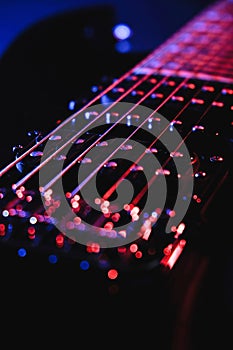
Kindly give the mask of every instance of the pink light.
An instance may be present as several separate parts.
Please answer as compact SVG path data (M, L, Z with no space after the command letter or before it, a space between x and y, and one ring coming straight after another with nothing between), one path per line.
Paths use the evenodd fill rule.
M108 278L112 280L117 278L118 276L118 271L115 269L110 269L108 272Z
M151 228L147 228L143 234L142 239L147 240L148 240L150 236L152 231Z
M104 227L107 231L111 231L112 230L114 225L113 224L112 222L107 222L104 226Z
M172 250L171 254L167 255L164 256L161 261L161 264L170 269L172 269L174 265L178 259L182 252L186 244L186 241L183 239L176 243L176 247L173 247L173 252Z
M26 201L29 202L33 201L32 200L32 195L31 197L30 195L26 197Z
M138 248L137 244L132 244L131 243L130 248L131 253L135 253L138 249Z
M213 106L222 107L224 106L223 102L215 101L213 101L212 104Z

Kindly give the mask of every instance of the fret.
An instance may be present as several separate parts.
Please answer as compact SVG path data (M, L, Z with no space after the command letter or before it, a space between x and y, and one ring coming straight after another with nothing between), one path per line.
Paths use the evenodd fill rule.
M225 2L217 2L215 6L211 10L207 8L201 14L196 17L152 53L148 57L141 66L135 68L135 74L156 74L174 75L184 77L197 78L207 80L219 81L229 83L233 83L233 67L230 63L233 59L232 41L233 33L233 4L230 0Z

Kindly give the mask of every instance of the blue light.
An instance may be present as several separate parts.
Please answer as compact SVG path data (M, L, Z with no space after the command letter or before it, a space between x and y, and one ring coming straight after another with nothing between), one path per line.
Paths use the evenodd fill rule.
M132 32L129 26L125 24L117 24L113 29L113 33L114 37L118 40L123 40L127 39L131 36Z
M57 263L58 259L56 255L50 254L52 255L49 255L48 259L51 264L53 264Z
M126 40L122 40L122 41L117 42L115 45L116 50L121 53L125 53L130 51L131 50L131 46L130 42Z
M18 256L21 257L25 257L26 255L27 254L25 249L24 248L20 248L18 251Z
M88 270L90 265L89 266L89 262L85 260L82 260L80 263L80 268L83 270Z
M69 102L68 106L69 110L74 110L76 104L75 101L74 102L73 100Z
M98 86L92 86L91 89L92 92L94 93L98 91Z

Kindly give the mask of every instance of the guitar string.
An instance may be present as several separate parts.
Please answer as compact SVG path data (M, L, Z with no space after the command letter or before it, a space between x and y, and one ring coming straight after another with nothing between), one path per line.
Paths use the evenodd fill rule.
M132 136L146 123L148 119L152 117L157 110L150 114L148 118L138 126L138 127L119 147L101 164L78 186L72 191L71 195L73 196L81 190L85 184L87 184L92 177L100 170L104 163L108 161ZM108 199L121 181L126 178L126 176L130 173L131 165L125 172L112 186L102 197L105 201ZM154 175L147 185L146 185L132 202L134 205L139 202L142 197L145 193L145 192L151 184L153 184L157 177L157 175ZM188 107L192 103L192 99L200 93L202 89L200 88L191 98L186 104L176 115L173 119L173 122L177 120L177 119ZM191 129L182 139L180 143L173 152L176 152L187 139L192 132ZM211 103L205 110L196 123L199 124L200 122L208 112L212 106ZM150 149L159 139L164 132L168 129L169 125L160 134L151 144L148 148ZM164 168L172 158L170 155L163 164L161 168ZM136 160L134 164L136 164L146 155L143 152L140 157ZM215 96L215 99L219 97L222 94L220 93ZM158 109L162 107L161 104ZM52 183L49 184L52 185ZM168 101L163 101L166 102Z
M4 168L0 173L0 177L10 169L33 151L38 147L44 142L48 140L49 137L53 135L63 127L84 111L90 106L97 101L108 92L110 91L120 83L129 77L138 67L142 68L144 64L147 65L149 61L153 61L155 59L156 55L161 56L163 53L163 47L167 42L161 45L161 52L159 51L160 47L146 57L128 72L124 76L119 78L116 82L111 85L82 108L80 110L73 114L36 144L23 154L14 161ZM20 186L21 186L32 176L39 171L42 166L46 164L51 159L56 156L59 152L88 128L95 122L100 119L102 115L119 102L144 81L155 74L159 67L157 67L149 73L145 75L139 80L130 88L122 95L108 107L95 119L88 124L80 131L58 149L51 156L32 171L16 184L13 184L13 189L16 190ZM164 78L167 80L172 76L165 76ZM162 62L161 62L161 69L163 64Z
M13 184L13 189L15 190L20 186L21 186L30 178L35 174L45 165L52 159L63 149L76 139L79 136L85 132L85 130L88 130L90 126L100 119L106 112L107 111L111 109L113 105L115 105L119 102L132 91L136 88L135 87L139 86L141 82L145 81L151 74L147 74L127 91L116 100L113 104L108 107L94 119L86 125L68 140L64 143L53 153L30 172L24 177L15 184ZM102 95L98 95L98 99L105 94L100 94ZM49 134L53 135L56 129L54 131ZM70 119L70 120L74 119L74 114L73 117L68 119ZM85 107L82 111L89 107L86 106Z
M149 185L153 184L157 177L155 174L152 179L149 182L147 186L144 186L144 190L143 188L140 193L134 199L132 203L132 204L136 205L138 203L145 193L150 186ZM185 142L192 133L192 129L184 136L186 137L182 137L182 141L180 143L174 151L175 152L179 149L182 144L185 143ZM212 104L210 104L201 115L196 123L198 125L206 115L211 108L212 106ZM164 168L172 158L170 155L163 164L162 167L163 168ZM222 94L220 93L215 97L218 97ZM152 147L154 143L153 141L152 145ZM203 191L202 194L203 196Z
M148 64L149 61L153 61L156 55L161 56L164 52L160 52L159 48L153 52L146 57L128 72L111 85L82 108L78 111L69 117L62 123L56 128L47 135L35 145L14 161L3 169L0 173L0 177L25 157L38 147L51 136L58 131L85 110L90 106L97 101L108 92L110 91L121 82L128 78L138 67L142 68L144 64ZM41 164L35 168L16 184L12 185L13 190L16 190L18 187L23 185L28 179L39 171L43 165L47 164L48 161L54 157L64 148L88 128L95 122L100 119L103 114L119 102L144 81L155 74L159 67L158 67L153 70L152 69L150 73L146 74L122 95L108 107L97 117L76 134L52 154ZM165 76L164 79L168 80L172 76ZM162 62L161 62L161 69L163 64ZM164 45L162 43L161 47Z
M139 86L141 82L145 81L152 74L148 74L148 75L143 76L143 78L134 85L122 95L108 107L101 112L100 114L81 130L64 143L53 153L44 160L36 167L15 184L13 184L13 189L15 190L21 186L34 175L45 165L52 159L63 149L67 146L79 136L83 134L87 128L88 130L90 126L90 125L94 124L97 121L108 111L119 102L132 91L136 88L135 87ZM164 77L163 79L164 81L168 79L168 77ZM123 119L124 115L122 118L118 120L118 123ZM117 125L117 123L114 124Z
M115 155L120 148L126 144L126 142L130 140L135 133L140 130L143 125L151 118L152 118L155 113L177 92L187 81L187 79L184 79L176 88L160 105L133 131L117 148L100 164L84 181L71 192L72 196L74 196L77 192L81 190L86 183L100 170L105 163ZM166 131L166 127L160 134L159 137ZM133 107L135 108L139 105L140 101ZM145 155L144 154L143 152L141 156Z
M102 197L105 200L107 200L115 190L120 182L130 173L130 169L135 165L144 157L145 157L145 153L143 152L134 163L124 173L105 193ZM71 195L73 196L81 190L86 183L100 170L104 163L104 162L93 171L82 183L72 191ZM154 110L149 116L146 120L142 122L134 132L111 154L108 158L111 159L113 155L117 152L119 148L129 140L147 121L150 118L158 111ZM171 124L168 124L167 126L156 138L149 146L148 149L152 148L159 140L161 136L165 133ZM192 103L192 99L187 102L185 106L179 111L173 119L173 122L177 120L177 119L188 107ZM146 185L137 196L133 201L132 204L138 203L142 197L148 187L151 187ZM187 139L192 132L191 129L182 139L182 140L175 149L174 152L176 152ZM200 122L208 112L212 105L210 104L205 110L196 123L199 124ZM164 169L168 163L172 158L171 154L162 165L161 168ZM157 177L155 174L149 182L149 185L153 183ZM201 91L201 87L192 97L193 99ZM216 96L216 97L220 97L220 93ZM161 106L158 107L161 108Z
M0 178L13 167L21 161L38 147L49 139L49 137L58 131L81 113L87 108L92 105L97 101L104 95L115 87L121 82L131 75L138 68L140 68L152 61L157 57L155 56L160 56L163 52L164 48L170 44L172 40L176 41L177 37L177 34L181 32L189 26L189 22L191 26L193 21L190 21L182 28L176 33L172 37L168 38L165 42L160 45L137 64L130 70L120 77L114 82L90 101L78 111L72 114L61 123L33 146L27 150L16 159L10 163L4 168L0 172ZM148 77L151 75L149 74ZM159 67L156 68L159 69Z
M21 161L38 147L45 142L53 135L75 118L89 107L95 103L97 101L103 96L110 91L120 83L126 79L133 73L136 68L147 62L149 56L150 58L150 55L152 60L153 58L153 53L151 53L131 69L124 74L106 88L96 96L92 99L80 109L76 112L72 114L46 135L39 141L34 145L19 156L18 158L11 162L5 167L0 171L0 177L1 177L13 167L18 163ZM137 83L136 83L134 87L135 87Z
M134 207L137 206L140 201L148 190L154 183L158 177L159 176L155 174L146 184L132 201L131 203ZM130 166L119 179L108 189L102 197L103 200L108 200L109 198L116 189L119 183L124 179L125 179L130 172ZM196 125L198 125L206 115L211 108L213 106L210 104L205 110L196 122ZM181 146L185 142L192 132L192 128L186 135L185 137L182 137L182 140L175 149L174 152L178 152L177 151ZM173 120L174 121L187 109L191 102L191 100L186 103L186 104L176 115ZM161 167L163 169L165 168L168 163L171 159L172 159L171 154L166 160ZM152 148L159 139L161 135L161 134L149 145L148 149ZM145 155L143 152L140 157L136 160L134 164L137 164ZM98 218L93 224L94 226L98 226L99 222ZM200 88L199 90L197 90L196 94L192 96L192 98L196 96L201 90ZM220 92L214 97L217 98L221 95L221 92ZM191 175L192 176L194 174L189 174L189 176ZM203 193L202 191L202 195L203 197Z
M103 114L115 105L125 97L138 86L144 81L154 74L156 71L156 67L153 71L152 69L151 72L145 75L133 86L129 89L115 101L107 108L95 119L87 125L80 131L58 149L38 166L35 168L22 179L15 184L13 184L13 189L16 190L20 186L21 186L32 176L41 169L43 165L47 164L49 160L56 156L59 152L88 128L92 124L99 119L100 119ZM156 55L156 51L160 49L159 48L154 52L149 55L140 63L133 68L128 75L126 72L126 78L138 68L136 67L143 67L143 64L148 64L149 60L153 61ZM95 101L99 99L102 96L106 94L106 90L96 97ZM83 109L77 112L79 114L88 107L86 105ZM68 120L69 121L75 118L73 117L77 114L73 114ZM60 128L58 126L54 131L50 133L50 137L52 134ZM165 76L164 79L168 80L172 75L170 76ZM120 79L120 81L115 84L114 87L119 83L125 79ZM43 139L36 145L38 146L42 143ZM162 52L158 51L158 56L162 54ZM163 62L161 62L161 67L162 69ZM17 163L20 158L18 158L16 162ZM161 47L165 45L162 43ZM159 68L157 66L157 71ZM67 123L65 121L65 126Z
M154 74L154 70L155 71L160 70L158 66L156 70L156 67L152 72L145 75L134 85L129 89L108 107L92 121L59 148L45 160L41 163L29 173L22 179L15 184L13 186L14 191L15 190L21 186L26 183L26 181L30 178L35 174L45 165L53 158L64 148L68 145L82 133L84 132L86 128L89 128L92 124L98 120L110 109L114 106L125 97L138 86L144 81ZM149 55L151 61L155 60L155 53L153 53ZM148 58L146 58L141 62L144 64L148 64ZM169 75L164 77L165 80L168 80L171 76L170 77ZM164 53L159 51L157 56L160 56ZM140 68L144 66L140 64L139 64L135 66L139 66ZM155 86L150 92L151 93L155 90ZM99 97L103 96L106 93L102 93ZM59 129L57 128L50 134L54 134L55 130ZM74 115L70 119L69 117L69 121L73 119ZM163 65L161 61L161 69ZM136 69L134 68L131 70L133 71ZM140 103L144 100L142 99L141 99ZM119 122L121 120L118 120L118 124ZM84 106L84 110L86 109ZM39 145L41 142L37 144ZM127 77L129 76L128 74ZM65 125L67 124L66 122Z
M61 173L57 174L51 181L44 186L43 187L43 192L44 192L51 186L69 170L77 163L79 159L89 152L89 150L99 143L115 126L119 125L120 120L121 121L132 111L142 102L153 93L156 89L162 85L162 83L166 81L168 77L164 77L162 80L147 93L143 96L140 101L128 110L127 113L123 114L120 119L109 128L108 128L106 132L104 133L87 148L83 153L79 154L79 156L65 168L63 169ZM127 139L119 146L120 148L127 140ZM131 138L132 134L128 137ZM106 158L105 163L107 160Z
M104 136L106 136L106 133L105 133L99 138L86 150L76 159L65 168L50 181L43 187L43 192L47 190L50 187L59 179L70 169L76 164L81 157L87 153L93 147L99 142L101 141ZM103 165L103 164L107 162L109 158L110 158L116 153L118 149L124 145L133 135L135 133L133 133L110 155L94 172L94 173L89 175L87 179L83 181L83 184L80 184L73 192L72 190L72 195L73 195L79 191L89 180L90 179L97 173L97 169L99 170ZM137 130L145 123L146 123L149 118L162 107L162 105L168 100L165 100L143 123L139 126ZM143 97L135 106L135 107L144 101L144 99L148 97L153 92L152 90ZM197 95L200 91L197 91L195 95L192 96L192 98ZM174 120L180 115L178 114L175 118ZM187 104L191 103L191 101Z
M174 123L181 114L188 108L191 103L191 100L189 100L179 111L174 117L171 123L157 136L155 140L154 139L148 147L148 149L154 148L153 147L159 140L162 135L167 131L168 127L170 127L172 123ZM119 183L129 175L131 167L129 167L121 176L118 181L114 184L112 186L103 196L103 199L107 200L112 194L115 190ZM140 162L141 160L145 155L143 152L136 160L132 166L132 167ZM198 95L201 90L202 89L200 89L196 91L194 95L192 95L191 99ZM166 167L166 162L160 167L164 168L165 165ZM150 117L153 116L154 113L153 112L150 116ZM173 151L175 152L178 150L176 149Z
M14 189L16 189L23 185L30 178L35 174L46 164L53 158L64 148L68 145L81 134L85 130L86 126L83 129L76 134L64 144L59 148L45 160L41 163L29 173L22 179L15 184L14 185ZM143 76L144 79L142 79L139 81L132 87L122 95L111 105L107 108L96 118L88 124L88 127L92 124L98 119L99 120L102 115L106 113L106 111L112 108L121 100L126 96L129 95L130 92L134 90L135 86L139 86L143 81L147 79L150 74L148 74ZM90 148L94 147L106 134L112 130L112 128L119 124L119 122L132 110L130 110L124 115L110 128L86 150L85 149L84 155L88 152ZM157 89L158 88L158 84L150 90L135 106L135 107L145 100L144 99L153 93L153 91ZM164 77L164 78L159 84L161 86L165 79L166 80L170 78L171 77ZM60 175L58 173L57 178L60 178ZM160 105L157 109L156 111L162 106ZM48 188L47 184L45 187ZM41 190L44 191L44 189Z
M91 173L90 176L84 182L83 180L83 185L84 185L88 182L90 178L92 178L103 165L105 163L103 163L94 171L93 176ZM186 109L191 102L191 99L176 116L174 119L175 121L182 112L184 110ZM130 171L130 167L126 172L113 186L113 188L116 188L116 185L120 180L126 177L124 175L129 173ZM72 195L73 195L83 188L81 183L72 193ZM183 142L187 139L191 132L191 130L184 138L180 145L179 145L175 151L180 147ZM211 106L212 105L210 105L203 114L201 118L199 119L198 123L200 122ZM142 126L154 113L152 113L138 128L137 130L141 128ZM111 189L102 197L104 198L109 197L109 193L111 193ZM127 138L127 140L122 143L119 147L123 146L123 144L132 137L134 133L132 133L132 135ZM152 147L157 141L161 135L159 135L159 137L148 147ZM163 165L162 168L168 163L171 158L170 156ZM116 152L114 151L106 160L106 161L113 156ZM195 93L192 97L193 99L201 90L201 89ZM141 156L137 161L138 161L144 156L144 152ZM198 65L196 65L196 70L198 69ZM195 68L194 67L193 72L194 73L195 72ZM159 106L158 110L162 107L160 106ZM175 33L178 34L178 38L179 37L179 33ZM167 41L171 41L171 37L170 39ZM215 96L216 99L219 96ZM167 49L165 46L165 50ZM164 130L161 134L163 134ZM192 24L191 22L190 25Z
M25 178L24 177L23 181L18 183L14 188L16 188L21 185L27 181L27 178ZM68 120L73 119L75 115L71 115L73 116L67 119L64 124L66 125L68 121ZM155 58L154 55L154 53L153 53L150 55L152 60ZM148 65L148 58L147 56L144 60L144 63L145 61ZM52 133L52 134L61 127L61 126L52 131ZM140 67L142 66L140 62L136 67L138 66ZM126 76L129 76L130 73L128 71L128 75L126 72ZM118 80L115 85L113 84L115 87L119 82ZM120 77L120 81L124 80L124 76L122 79ZM120 96L120 100L121 99L124 97L124 93L123 96ZM39 166L38 170L36 168L35 172L37 171L41 168ZM27 177L30 178L33 174L30 173L29 177ZM146 77L146 78L151 75L149 73ZM17 158L16 163L20 161ZM108 90L109 92L109 88L110 89L114 87L109 87ZM95 98L98 99L100 95L99 96ZM85 106L84 109L88 107L86 106ZM74 138L78 136L76 135L75 135ZM41 140L41 144L43 141L44 140ZM103 92L106 93L106 90ZM103 112L106 113L106 110ZM35 146L38 147L38 144ZM71 142L70 140L67 142ZM135 68L131 69L134 70ZM117 103L118 101L114 102ZM58 153L60 150L59 148ZM129 91L126 92L129 93ZM49 134L50 136L51 134L51 133ZM140 81L139 84L141 83ZM99 115L98 118L100 117ZM136 83L135 85L137 85Z

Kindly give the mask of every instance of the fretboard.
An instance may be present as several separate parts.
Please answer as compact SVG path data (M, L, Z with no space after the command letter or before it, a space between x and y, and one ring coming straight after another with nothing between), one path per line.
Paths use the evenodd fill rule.
M162 74L204 79L209 80L232 83L233 81L233 48L232 44L233 38L233 1L227 0L218 2L216 4L209 7L189 22L159 47L152 52L142 63L135 68L135 73L140 74L153 74L154 72Z

